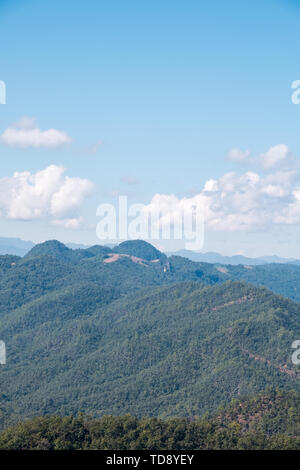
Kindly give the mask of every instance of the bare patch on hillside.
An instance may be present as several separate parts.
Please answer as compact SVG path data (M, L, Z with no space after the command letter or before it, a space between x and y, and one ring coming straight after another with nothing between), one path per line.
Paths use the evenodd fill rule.
M123 254L109 253L108 256L103 262L107 264L112 263L125 258L129 259L133 262L140 265L147 266L148 266L147 261L137 257L128 255L127 254Z
M227 274L228 273L228 269L225 267L216 267L216 269L220 272L224 274Z

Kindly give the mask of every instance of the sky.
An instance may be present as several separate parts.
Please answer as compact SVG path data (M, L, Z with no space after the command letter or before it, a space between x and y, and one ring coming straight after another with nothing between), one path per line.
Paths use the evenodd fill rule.
M118 205L118 196L128 196L128 205L143 204L147 213L157 213L161 209L174 213L196 204L205 209L204 240L202 251L216 251L227 255L241 253L250 256L273 255L300 258L300 107L297 103L300 74L300 1L260 0L186 0L142 1L130 0L63 0L0 0L0 41L1 47L0 80L6 84L6 104L0 104L0 236L20 238L37 242L50 239L86 244L104 243L97 238L97 207L102 204ZM181 240L157 240L153 244L165 250L183 249Z

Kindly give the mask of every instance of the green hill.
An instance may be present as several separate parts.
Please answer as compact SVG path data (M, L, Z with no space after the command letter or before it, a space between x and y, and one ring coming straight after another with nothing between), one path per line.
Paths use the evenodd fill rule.
M0 337L6 342L8 353L7 365L0 368L2 388L2 426L21 418L44 414L70 414L82 411L96 415L111 413L117 415L127 412L138 415L167 416L193 416L216 410L220 404L228 404L232 398L262 392L269 385L283 389L299 389L299 370L291 361L291 344L300 334L299 321L300 305L277 296L266 290L242 283L229 282L215 286L204 286L196 281L173 285L148 288L124 296L117 290L107 290L94 284L78 284L76 288L63 288L47 294L3 315L0 322Z
M116 284L120 293L124 294L149 286L166 285L189 280L197 281L203 284L212 285L230 280L244 280L253 284L265 286L274 292L298 301L300 300L300 266L272 264L268 265L251 267L247 266L225 266L193 262L185 258L177 257L166 258L163 254L147 243L139 241L126 242L115 249L106 247L96 246L86 249L71 250L60 243L55 241L50 241L36 246L23 258L12 256L0 256L0 316L5 312L22 305L31 300L63 287L74 286L83 282L95 282L103 287L115 289ZM158 259L161 262L152 262Z
M25 256L25 258L31 258L40 256L44 255L48 255L53 257L62 259L67 258L72 254L72 250L68 248L62 243L56 240L51 240L35 245Z
M299 390L299 369L291 363L291 343L300 337L300 305L253 284L263 284L275 291L289 293L292 298L299 297L300 268L296 266L270 265L262 267L226 266L198 263L179 257L166 258L150 245L139 241L127 242L117 249L97 246L86 249L71 250L58 242L51 241L33 248L26 257L0 256L0 339L6 342L8 363L0 368L1 393L0 398L0 428L18 420L44 414L72 414L82 411L97 416L109 413L119 415L125 412L140 416L193 416L215 411L221 404L229 404L232 398L260 393L268 386ZM231 280L245 279L252 284Z
M126 241L121 243L116 247L115 247L113 251L119 253L126 254L140 258L149 261L158 260L166 261L167 258L166 255L161 252L154 247L150 244L142 240L136 240L132 241Z

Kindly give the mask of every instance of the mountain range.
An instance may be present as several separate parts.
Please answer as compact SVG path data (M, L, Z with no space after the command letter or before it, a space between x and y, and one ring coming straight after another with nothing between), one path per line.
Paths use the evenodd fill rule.
M0 255L5 255L7 254L19 256L23 256L36 245L31 241L26 241L19 238L14 238L0 237ZM85 245L72 243L68 243L67 246L72 249L87 248Z
M225 256L215 252L208 252L204 253L200 252L196 252L188 250L181 250L174 252L167 252L168 257L173 255L178 256L185 257L193 261L200 262L204 262L216 264L226 264L237 265L241 264L252 265L258 265L274 263L280 263L284 264L289 263L295 263L300 264L300 262L293 258L285 258L279 257L275 255L271 256L265 256L254 258L244 256L240 254L229 256Z
M0 367L1 394L0 399L0 428L22 419L49 414L75 414L81 411L94 415L131 413L137 416L158 416L162 418L174 416L193 416L216 412L220 405L227 405L235 398L263 393L267 387L300 391L300 369L291 362L293 341L300 338L300 312L299 299L300 266L289 264L268 264L260 266L208 264L176 256L168 257L146 242L140 241L125 242L114 248L99 246L73 250L56 241L49 241L33 247L23 258L10 255L0 256L0 339L6 342L7 364Z
M168 256L176 256L185 257L193 261L217 264L227 264L236 265L240 264L255 265L259 265L273 263L280 263L285 264L289 263L300 264L300 261L294 258L283 258L275 255L271 256L265 256L254 258L244 256L239 254L230 256L225 256L215 252L208 252L204 253L187 250L181 250L174 252L168 252L164 253ZM17 238L10 238L0 237L0 255L5 255L7 254L19 256L24 256L36 245L31 241L27 241ZM90 247L82 244L71 243L67 243L66 246L72 249L86 249ZM108 244L107 247L112 248L116 248L115 245Z

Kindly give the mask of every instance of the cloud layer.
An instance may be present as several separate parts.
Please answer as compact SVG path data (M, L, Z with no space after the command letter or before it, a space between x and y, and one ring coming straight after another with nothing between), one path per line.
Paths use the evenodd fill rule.
M247 171L241 174L231 172L224 174L221 178L208 180L201 191L193 197L187 198L178 198L174 195L156 194L145 210L151 215L163 213L162 222L172 216L176 220L182 213L191 211L194 206L204 214L206 229L217 231L239 231L264 230L275 224L300 224L300 193L299 174L296 165L292 166L288 158L290 149L284 145L278 145L261 154L259 160L263 174L253 171ZM241 154L235 150L232 155L236 161L244 160Z
M16 220L24 220L47 219L59 225L69 228L78 228L82 222L82 218L78 216L78 210L82 202L92 190L92 184L89 180L76 177L69 177L65 175L65 171L63 167L54 165L50 166L33 174L28 171L14 173L12 177L0 178L0 216L4 218Z
M286 161L287 158L289 154L289 150L287 146L283 144L282 144L270 148L266 153L261 154L261 158L262 164L265 170L268 170L274 167L280 163Z
M8 146L13 147L26 148L30 147L35 148L56 148L71 142L71 138L65 132L54 129L50 129L42 131L37 127L35 125L35 119L25 116L19 122L12 126L7 128L0 136L0 142Z

